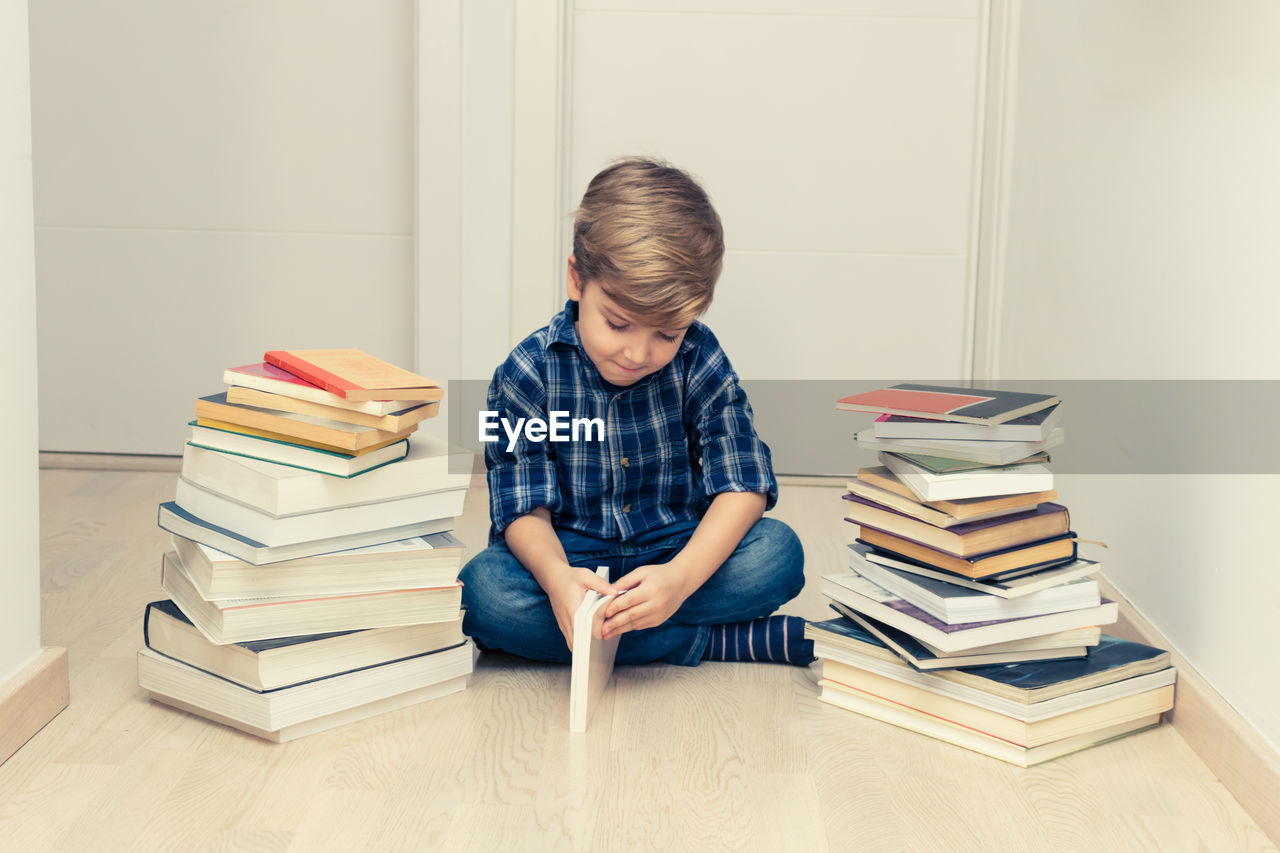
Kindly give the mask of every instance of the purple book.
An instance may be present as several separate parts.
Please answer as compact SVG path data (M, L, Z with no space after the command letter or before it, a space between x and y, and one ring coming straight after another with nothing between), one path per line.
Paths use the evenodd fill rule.
M953 624L945 623L913 605L899 598L882 601L884 605L926 625L947 634L987 626L1014 623L1030 619L1040 618L1047 614L1040 614L1013 618ZM1111 599L1101 598L1100 604L1110 603Z

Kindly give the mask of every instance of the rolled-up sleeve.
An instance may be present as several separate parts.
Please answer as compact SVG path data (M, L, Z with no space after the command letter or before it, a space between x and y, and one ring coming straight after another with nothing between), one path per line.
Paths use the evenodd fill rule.
M755 431L752 409L734 371L713 336L709 336L707 358L698 360L698 366L688 379L689 403L696 449L700 457L704 495L709 499L722 492L757 492L767 495L766 510L774 508L777 498L777 484L768 447Z
M555 461L548 452L547 442L530 442L521 430L510 450L508 437L503 427L498 427L497 440L484 444L493 536L500 535L512 521L540 507L547 507L554 517L561 509ZM496 370L487 394L487 408L513 427L521 419L546 418L545 404L546 400L545 386L538 375L515 359L510 359Z

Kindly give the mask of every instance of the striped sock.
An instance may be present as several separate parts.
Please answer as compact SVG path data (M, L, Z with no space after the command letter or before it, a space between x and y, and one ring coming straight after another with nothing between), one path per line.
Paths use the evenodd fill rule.
M767 661L806 666L815 660L812 641L804 638L805 619L793 616L775 615L747 622L710 626L711 636L702 656L704 660L723 661Z

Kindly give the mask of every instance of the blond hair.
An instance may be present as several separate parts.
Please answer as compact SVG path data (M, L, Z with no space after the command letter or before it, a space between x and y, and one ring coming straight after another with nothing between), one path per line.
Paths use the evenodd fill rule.
M659 328L679 328L689 325L710 306L722 265L724 246L722 223L703 188L687 173L664 162L643 158L626 158L610 165L592 179L575 215L573 246L574 266L581 282L596 282L624 310Z

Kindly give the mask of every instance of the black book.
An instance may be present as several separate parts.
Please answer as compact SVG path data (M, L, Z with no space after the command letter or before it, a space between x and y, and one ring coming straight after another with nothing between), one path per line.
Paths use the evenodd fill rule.
M173 601L165 600L148 603L144 618L144 643L153 651L254 691L265 692L350 672L456 646L465 641L461 628L462 613L453 621L266 639L221 645L210 642Z

